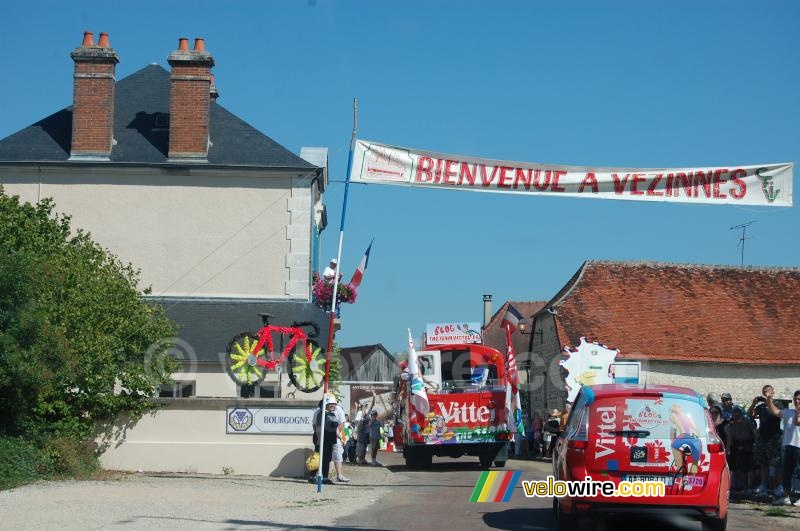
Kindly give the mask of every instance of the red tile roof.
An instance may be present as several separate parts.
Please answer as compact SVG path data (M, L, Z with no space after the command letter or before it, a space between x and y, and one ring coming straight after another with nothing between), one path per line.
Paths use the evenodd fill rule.
M760 364L800 364L800 268L763 268L702 265L686 265L646 262L617 262L587 261L547 307L557 310L556 325L562 347L579 345L581 336L621 350L619 358Z
M527 320L545 306L546 301L506 301L500 308L491 318L485 328L489 329L497 327L499 328L503 318L508 309L508 304L513 305L516 310L520 313L525 320Z

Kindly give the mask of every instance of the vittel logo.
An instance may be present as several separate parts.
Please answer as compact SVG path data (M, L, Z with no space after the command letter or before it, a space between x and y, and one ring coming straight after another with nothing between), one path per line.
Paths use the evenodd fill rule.
M476 407L474 402L470 404L455 402L451 402L447 408L444 403L439 403L438 406L440 413L445 419L447 423L461 424L476 423L487 423L492 416L488 407L484 406Z
M606 407L598 407L596 410L600 417L600 421L598 437L596 443L595 459L599 459L613 453L615 449L616 437L614 433L616 422L616 406L608 406Z

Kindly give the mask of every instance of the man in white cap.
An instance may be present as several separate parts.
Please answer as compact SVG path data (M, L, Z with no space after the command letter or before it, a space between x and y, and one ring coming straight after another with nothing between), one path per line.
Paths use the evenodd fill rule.
M315 446L319 446L320 438L319 427L320 429L320 416L324 415L323 427L325 431L322 447L320 449L321 473L324 484L331 484L334 482L328 477L330 464L333 456L333 451L338 439L338 431L340 427L339 419L336 413L337 399L332 395L326 395L320 402L320 406L314 413L313 420L314 432L313 437ZM313 477L308 480L314 482Z
M337 258L332 258L328 266L324 269L323 274L323 280L327 283L333 283L335 278L337 267Z

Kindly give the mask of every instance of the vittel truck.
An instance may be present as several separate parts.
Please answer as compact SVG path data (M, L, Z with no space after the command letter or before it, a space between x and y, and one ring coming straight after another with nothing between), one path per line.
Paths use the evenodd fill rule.
M505 361L503 355L493 348L475 344L452 344L426 348L417 353L419 370L426 389L429 406L427 415L415 413L411 407L408 383L404 378L399 378L395 398L395 443L402 442L403 454L409 468L427 468L431 466L433 456L459 457L469 455L479 457L482 466L489 467L493 461L498 468L504 466L507 458L507 447L512 435L507 426L507 415L505 407L506 389Z

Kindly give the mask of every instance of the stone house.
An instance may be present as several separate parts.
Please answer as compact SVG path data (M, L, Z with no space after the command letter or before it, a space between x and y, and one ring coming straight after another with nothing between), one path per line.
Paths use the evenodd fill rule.
M523 326L518 326L511 336L516 355L517 365L520 377L521 400L524 408L527 412L531 402L532 374L530 370L532 357L529 351L531 329L531 317L543 308L547 301L506 301L492 316L482 329L483 344L505 353L507 345L506 333L502 325L503 318L508 310L509 305L513 306L522 316Z
M561 408L566 398L564 372L559 363L568 347L574 349L584 340L619 350L616 360L641 362L641 382L691 387L702 394L731 392L735 403L748 405L766 383L772 384L780 398L790 397L800 384L800 268L771 268L644 262L586 261L565 286L540 310L534 314L529 350L534 353L532 402L537 409Z
M110 45L108 35L101 32L97 45L91 32L85 32L83 43L69 54L74 64L73 105L58 111L0 141L0 183L7 192L31 203L51 196L59 212L72 215L72 226L90 232L94 240L141 270L142 288L152 286L150 299L165 306L168 314L181 327L174 350L184 363L183 373L173 375L178 385L160 391L175 402L154 417L145 417L126 437L122 450L104 455L118 468L220 472L221 466L270 474L277 466L302 467L302 454L286 461L280 451L273 462L258 455L259 470L247 465L249 451L241 451L235 463L219 462L219 449L238 442L225 435L225 407L246 396L251 400L284 397L290 392L285 374L271 372L256 389L238 387L225 371L226 343L237 333L256 330L261 326L260 312L273 314L272 324L289 325L296 321L314 321L321 327L320 338L327 338L329 319L311 300L312 272L318 268L319 239L326 222L323 195L327 179L327 149L305 147L301 158L221 106L212 68L216 61L199 38L191 50L185 37L167 57L170 71L152 63L117 81L115 68L121 58ZM301 439L283 438L272 448L293 448ZM192 438L192 447L175 444ZM206 448L209 453L198 455L196 448ZM205 427L195 433L185 427ZM312 397L298 393L296 400Z

